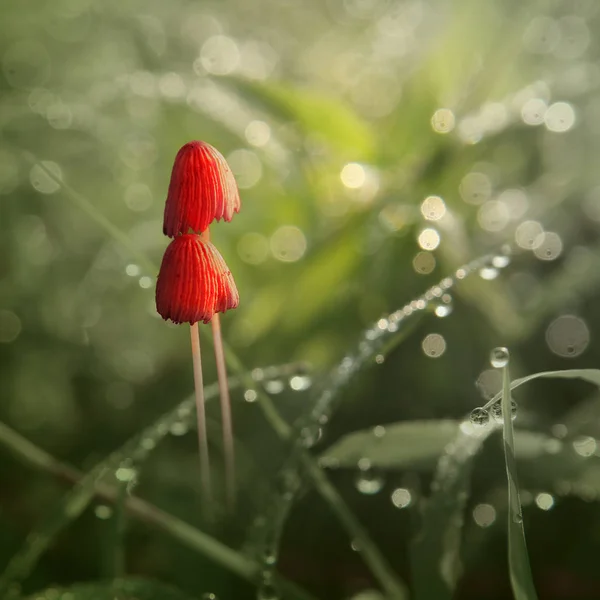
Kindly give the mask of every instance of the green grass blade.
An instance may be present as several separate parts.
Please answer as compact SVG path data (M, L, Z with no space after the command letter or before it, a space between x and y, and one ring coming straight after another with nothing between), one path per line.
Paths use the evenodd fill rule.
M462 573L462 567L460 559L460 547L465 508L469 492L470 478L474 459L482 447L484 442L495 429L492 426L474 430L469 421L464 421L459 427L454 440L446 444L444 452L439 458L432 486L432 495L423 503L420 516L421 527L410 548L414 593L415 600L449 600Z
M83 512L96 494L96 487L105 474L115 471L125 461L129 461L138 466L157 446L160 441L167 437L174 423L193 423L194 398L186 399L162 415L153 423L134 436L98 464L75 486L68 492L39 525L29 534L20 550L12 557L0 579L0 598L12 583L26 578L57 535ZM214 384L205 388L205 400L214 399L218 394L218 386ZM4 438L6 432L10 433L7 427L0 425L0 443ZM230 389L239 385L239 379L233 377L230 381ZM7 438L7 445L11 442Z
M503 369L502 410L503 418L503 432L504 450L508 483L508 556L510 579L515 600L536 600L537 596L532 577L525 537L521 504L520 500L514 446L514 432L512 418L511 384L508 363Z
M38 592L27 598L27 600L55 600L59 598L69 598L73 600L113 600L117 598L121 600L131 600L135 598L139 600L194 600L190 596L172 586L157 581L138 578L129 578L125 579L119 579L113 582L100 581L73 585L67 588L60 588L54 587Z
M596 369L574 369L570 370L547 371L536 373L513 381L508 384L511 391L530 381L541 378L552 378L575 379L579 379L600 387L600 370ZM503 391L501 391L485 404L484 408L487 409L500 400L503 395Z

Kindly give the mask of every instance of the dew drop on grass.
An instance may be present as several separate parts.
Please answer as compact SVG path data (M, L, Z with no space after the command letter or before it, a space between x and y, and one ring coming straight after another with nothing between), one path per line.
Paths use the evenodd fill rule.
M386 435L386 430L384 426L382 425L378 425L373 428L373 433L376 438L382 438Z
M257 591L257 600L279 600L279 595L277 590L273 583L266 579L260 586Z
M186 434L188 430L188 428L186 424L178 421L179 422L175 422L171 425L170 430L171 435L176 436L181 436Z
M446 293L442 295L441 300L435 307L435 315L441 318L445 317L451 314L453 310L452 297L451 295Z
M281 380L277 379L272 379L272 380L265 382L264 386L266 391L271 394L277 394L282 392L285 388L284 384Z
M504 268L510 264L510 257L505 255L497 255L492 258L492 266L498 269Z
M484 426L488 424L490 420L490 416L488 411L484 408L478 407L473 410L470 414L470 420L473 425L480 426Z
M263 564L268 567L272 567L276 564L277 560L277 554L276 549L272 547L269 547L264 550L263 555Z
M312 424L302 428L300 432L300 437L302 445L306 448L310 448L319 442L323 434L323 430L316 424Z
M507 348L503 347L497 347L492 350L490 357L490 361L492 366L496 368L502 368L507 366L509 362L509 352Z
M378 364L382 364L384 362L385 358L383 354L377 354L375 358L375 362Z
M492 280L498 277L499 273L497 269L493 267L484 267L480 269L479 274L482 279L487 280Z
M502 423L503 419L502 404L500 400L491 406L490 411L494 420L498 423ZM516 419L518 407L516 402L513 400L511 400L511 419L514 420Z
M312 384L310 377L306 376L299 375L295 375L290 378L289 383L290 388L295 391L303 391L309 389Z
M95 507L94 512L96 517L103 520L109 519L113 515L113 511L111 507L104 505L99 505Z
M244 393L244 398L246 402L252 403L256 401L257 399L257 393L255 390L251 389L247 389Z
M218 600L218 597L213 593L207 592L202 595L201 600Z
M374 495L381 491L384 485L384 479L382 474L376 469L372 467L370 461L367 459L360 459L358 466L358 472L355 478L355 486L358 491L366 495Z
M412 498L411 494L409 490L404 488L398 488L392 493L391 498L392 502L395 507L401 509L408 507L411 504Z

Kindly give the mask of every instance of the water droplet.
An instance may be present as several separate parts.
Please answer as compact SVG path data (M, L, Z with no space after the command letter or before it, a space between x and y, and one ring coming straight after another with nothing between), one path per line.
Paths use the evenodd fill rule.
M257 399L257 393L255 390L251 389L247 389L244 393L244 398L247 402L252 403L256 401Z
M175 436L181 436L186 434L188 430L188 429L187 425L181 422L175 422L171 425L170 429L170 433Z
M538 494L535 498L535 502L538 507L542 510L549 511L554 505L554 498L551 494L542 492Z
M94 512L96 517L103 520L109 519L113 515L113 511L111 507L104 505L99 505L95 507Z
M391 497L392 503L398 508L402 509L410 505L412 500L412 496L409 490L404 488L398 488L393 491Z
M117 469L115 473L115 477L120 481L125 483L132 482L136 479L137 473L135 469L128 467L122 466Z
M492 266L498 269L504 268L510 264L510 257L505 255L497 255L492 258Z
M381 491L384 485L384 479L382 474L376 469L374 469L368 459L360 459L358 466L359 469L355 479L355 485L358 491L367 495L374 495Z
M503 423L503 417L502 404L500 400L491 406L490 411L494 419L498 423ZM516 402L513 400L511 400L511 416L512 420L516 420L517 411L518 407Z
M265 579L260 586L257 591L257 600L279 600L279 595L277 589L271 581Z
M473 410L470 414L470 420L473 425L480 426L484 426L488 424L490 419L489 412L483 408L479 407Z
M497 347L492 350L490 357L490 361L492 366L496 368L501 368L507 366L509 362L509 352L507 348L503 347Z
M373 432L374 436L378 438L382 438L386 435L386 431L385 427L381 425L378 425L373 428Z
M437 304L434 311L436 315L441 318L445 317L452 313L453 309L453 300L450 294L444 293L441 298L441 302Z
M329 422L329 416L326 414L321 414L320 416L319 414L318 420L319 424L323 425Z
M488 504L479 504L475 506L472 514L474 520L477 525L483 528L488 527L493 524L496 518L496 510L492 505Z
M306 448L310 448L317 444L320 440L323 434L322 428L316 424L312 424L302 428L300 432L300 437L302 445Z
M384 362L385 358L383 354L377 354L375 358L375 362L378 364L382 364Z
M487 280L492 280L499 276L499 272L496 268L492 267L484 267L480 269L479 274L482 279Z
M521 523L523 522L523 518L521 513L515 513L512 518L513 522L517 523Z
M264 386L266 391L271 394L277 394L281 393L284 389L284 383L278 379L274 379L269 381L265 382Z
M202 595L202 600L218 600L218 597L213 593L207 592Z
M303 391L309 389L312 384L311 378L307 376L296 375L291 377L289 383L291 389L295 391Z
M277 552L275 547L269 547L264 550L263 555L263 562L265 566L271 567L275 565L277 561Z
M258 368L254 368L251 373L252 377L255 381L262 381L264 378L264 373L263 369Z

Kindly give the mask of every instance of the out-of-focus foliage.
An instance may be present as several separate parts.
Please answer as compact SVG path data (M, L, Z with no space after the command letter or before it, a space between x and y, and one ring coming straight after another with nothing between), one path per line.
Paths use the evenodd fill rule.
M403 306L449 275L456 281L393 349L364 370L326 426L312 432L315 456L400 576L411 588L410 539L421 530L435 465L461 418L500 390L500 373L487 363L492 346L509 346L514 377L541 370L594 367L598 364L600 257L600 132L599 5L593 0L540 2L462 0L154 1L36 0L0 3L0 419L55 457L85 472L146 427L170 413L169 425L132 463L132 491L255 560L283 485L277 471L294 461L292 450L275 436L257 408L256 395L233 390L239 490L237 515L204 523L198 505L198 471L193 419L171 412L193 389L187 328L163 323L154 310L154 280L167 240L162 234L162 213L173 157L184 142L202 138L217 147L229 161L240 186L243 210L229 223L214 224L210 234L235 275L241 306L221 319L229 345L253 374L290 424L308 416L329 370L358 344L364 329ZM597 596L598 398L587 385L553 379L518 391L517 454L530 559L540 598L569 598ZM455 568L456 598L507 598L505 474L496 435L478 444L454 498L465 510L456 542L463 569ZM378 585L324 502L310 490L285 506L276 570L322 599L357 598ZM151 524L131 518L125 525L126 572L172 583L194 597L254 598L256 588ZM55 538L21 591L26 595L49 586L110 578L117 547L111 508L99 499ZM27 534L57 504L65 489L49 461L28 459L49 473L36 472L5 450L0 451L0 565L7 564ZM218 403L210 403L209 432L218 495L223 493ZM494 259L463 280L460 266L486 253ZM204 344L207 381L216 379L208 334ZM439 567L436 556L426 554L413 576ZM399 434L397 457L376 445L380 439L392 452L394 435ZM520 455L521 438L537 450ZM293 363L281 371L265 367Z

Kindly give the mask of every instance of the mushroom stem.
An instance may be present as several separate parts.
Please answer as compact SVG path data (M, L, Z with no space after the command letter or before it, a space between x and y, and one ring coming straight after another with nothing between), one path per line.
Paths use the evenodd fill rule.
M234 443L232 421L231 406L223 344L219 314L215 313L211 321L218 378L222 419L222 424L224 451L226 494L227 506L231 513L235 508L236 491L235 488L235 458Z
M202 368L198 322L190 325L195 392L197 415L200 467L201 487L204 514L209 514L212 500L209 453L206 423Z

